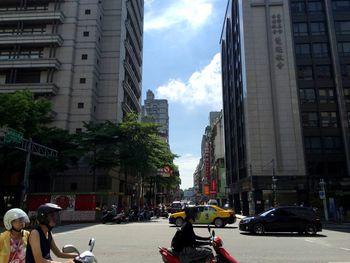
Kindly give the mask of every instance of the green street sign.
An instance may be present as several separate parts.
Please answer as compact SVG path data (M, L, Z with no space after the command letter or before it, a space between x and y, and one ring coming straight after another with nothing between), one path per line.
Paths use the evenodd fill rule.
M23 133L15 130L11 128L8 128L5 133L4 140L4 144L20 144L22 141L23 137Z

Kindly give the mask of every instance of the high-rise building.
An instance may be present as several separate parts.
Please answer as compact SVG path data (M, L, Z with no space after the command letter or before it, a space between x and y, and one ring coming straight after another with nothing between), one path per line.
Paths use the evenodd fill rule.
M152 122L159 125L159 133L162 138L164 138L167 143L169 143L169 124L168 105L168 101L165 99L155 99L154 93L150 90L148 90L146 95L146 99L144 100L144 104L142 107L142 116L143 120Z
M349 120L350 112L350 0L253 0L249 1L229 0L221 40L224 112L225 128L226 170L231 199L235 204L235 208L247 214L258 212L272 205L305 203L318 206L322 203L318 194L320 190L320 180L324 179L327 186L327 199L331 208L349 203L350 169Z
M83 122L109 120L115 122L121 121L124 115L129 112L141 112L141 77L143 38L143 0L97 0L93 1L71 0L0 0L0 92L12 92L16 90L26 89L32 91L37 96L44 96L52 100L54 116L54 126L74 132L82 131Z
M73 133L83 131L83 122L102 122L108 120L118 124L128 112L141 113L141 96L144 0L0 0L0 92L7 93L19 90L29 90L37 97L45 97L51 100L54 119L53 125ZM93 169L83 162L77 167L72 167L62 175L41 175L37 177L30 177L30 192L72 192L76 193L87 192L99 192L101 196L95 197L98 202L125 204L130 201L135 187L129 177L128 182L118 169L105 170ZM5 185L3 189L11 189L7 196L16 196L20 185L9 186Z

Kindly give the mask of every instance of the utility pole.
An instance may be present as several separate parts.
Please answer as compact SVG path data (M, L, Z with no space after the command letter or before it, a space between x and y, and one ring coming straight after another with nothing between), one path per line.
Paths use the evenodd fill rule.
M31 156L32 154L37 156L49 158L57 158L58 153L56 150L52 149L40 144L33 142L31 138L27 139L23 138L23 133L22 133L10 128L5 129L0 131L0 144L10 145L15 148L26 152L26 160L24 173L23 180L23 188L20 201L21 208L26 208L28 189L29 191L29 178L31 166Z
M319 193L320 197L323 201L323 205L324 211L325 220L328 221L328 213L327 202L325 188L325 184L324 179L320 179L320 180L319 184L321 189Z

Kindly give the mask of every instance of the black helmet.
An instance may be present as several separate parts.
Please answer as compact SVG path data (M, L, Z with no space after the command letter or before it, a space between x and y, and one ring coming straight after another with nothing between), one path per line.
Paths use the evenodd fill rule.
M185 208L186 220L191 219L195 220L197 216L198 212L197 208L193 206L188 206Z
M55 204L51 203L46 203L40 206L39 207L37 211L37 221L41 224L48 226L49 222L48 215L55 212L61 211L62 209L61 207Z

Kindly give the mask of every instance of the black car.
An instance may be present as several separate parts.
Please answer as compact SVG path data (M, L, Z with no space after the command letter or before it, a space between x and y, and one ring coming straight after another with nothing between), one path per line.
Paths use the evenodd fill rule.
M314 235L318 232L322 231L322 225L319 218L317 214L312 208L306 207L288 206L283 207L279 207L270 209L256 216L251 217L247 217L241 220L239 224L239 229L242 231L246 231L257 234L262 234L266 232L297 232L301 234L304 233L311 235Z

